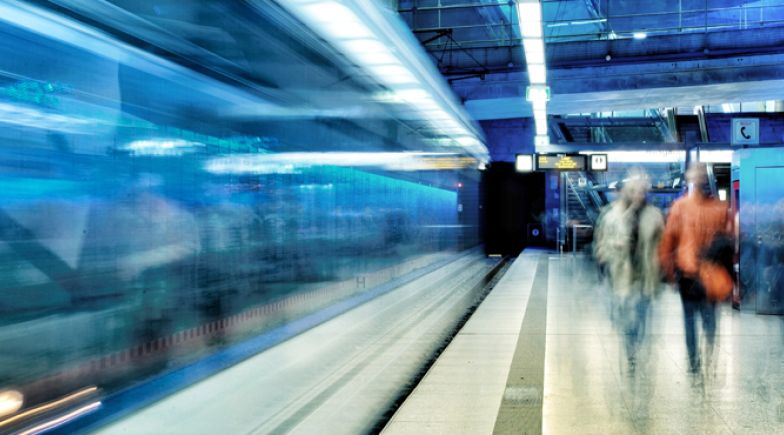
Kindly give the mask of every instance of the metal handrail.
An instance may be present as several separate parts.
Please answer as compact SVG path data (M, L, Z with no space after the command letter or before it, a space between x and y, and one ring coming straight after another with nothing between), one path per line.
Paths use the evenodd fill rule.
M575 196L580 204L580 205L586 213L586 216L591 220L592 224L594 221L592 217L588 215L588 208L587 206L582 199L576 189L570 177L566 176L567 183L568 187Z
M585 204L582 200L577 192L577 191L571 178L567 175L566 179L569 188L574 194L581 206L584 210L588 210Z
M592 229L593 227L592 225L576 224L577 225L572 225L572 247L573 245L572 253L576 255L577 249L577 230L578 228L582 228L584 229L588 228Z

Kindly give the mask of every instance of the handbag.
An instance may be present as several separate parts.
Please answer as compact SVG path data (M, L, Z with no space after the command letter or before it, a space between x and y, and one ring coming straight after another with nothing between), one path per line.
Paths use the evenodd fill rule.
M706 296L709 300L718 302L726 300L731 295L734 284L731 276L724 267L718 264L710 262L705 262L700 266L699 273L699 279L705 290Z
M705 251L703 257L698 273L700 281L706 291L706 295L709 300L716 301L722 301L727 299L731 295L734 284L732 271L733 269L734 245L733 240L729 237L725 235L717 235Z

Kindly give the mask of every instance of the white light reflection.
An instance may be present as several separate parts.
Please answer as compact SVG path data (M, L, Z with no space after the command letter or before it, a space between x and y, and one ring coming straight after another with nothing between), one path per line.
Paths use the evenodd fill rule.
M545 147L550 145L549 136L545 135L539 135L535 136L535 146L538 147Z
M605 17L600 19L583 20L579 20L564 22L560 22L547 24L548 28L560 27L573 26L586 25L599 24L604 23L608 21ZM608 39L616 39L617 37L616 32L611 32Z
M101 123L97 120L64 115L60 114L47 112L30 107L4 103L0 103L0 123L19 125L32 128L58 131L66 133L78 134L87 132L88 128Z
M685 161L685 151L581 151L580 154L590 155L591 154L607 154L609 163L679 163Z
M487 157L487 150L478 134L466 117L461 117L460 108L457 104L452 104L428 74L428 70L420 62L425 56L418 44L408 44L407 39L402 37L396 26L403 28L402 22L381 22L389 17L385 14L378 14L380 7L373 2L354 0L288 0L280 4L345 56L361 70L367 72L372 80L389 89L389 93L376 100L383 103L404 104L409 108L395 108L402 111L405 119L424 120L426 124L425 128L438 135L453 136L472 136L474 140L466 142L465 148L480 159ZM265 7L263 1L251 0L257 8Z
M545 65L541 64L527 64L529 81L532 84L545 84L547 78Z
M7 390L3 391L0 391L0 417L12 414L18 411L22 407L23 403L23 395L19 391L13 390Z
M79 417L97 410L101 406L101 402L94 402L54 419L35 426L20 433L20 435L30 435L39 434L62 425Z
M546 111L546 105L547 101L545 100L534 100L536 101L531 101L533 109L534 112L541 111Z
M471 136L459 136L455 138L455 141L462 146L467 147L475 146L477 145L481 145L481 144L475 137Z
M548 127L547 120L545 119L543 120L536 120L535 125L536 135L540 136L547 135L548 133Z
M700 150L699 155L699 161L705 163L732 163L733 150Z
M529 154L520 154L516 155L515 164L515 168L517 172L532 172L534 168L533 161L533 156Z
M147 140L135 140L121 147L135 155L154 156L179 156L205 148L205 145L201 143L188 141L180 139L151 139Z
M431 95L422 89L416 88L411 89L402 89L394 92L395 97L401 101L418 105L423 104L435 104L435 103Z
M529 85L526 92L526 100L532 104L536 131L535 146L542 146L549 144L546 108L546 103L550 98L547 77L544 34L542 26L542 8L540 0L517 0L517 8L518 22L523 39L522 43L527 66Z
M534 38L532 39L524 39L523 44L526 58L526 62L530 65L531 64L545 64L544 45L543 39L539 38Z
M350 9L343 5L335 2L317 2L303 5L301 10L303 15L314 21L319 23L336 36L344 38L371 37L372 33L364 24L360 22L356 16Z
M539 104L546 103L549 99L549 94L548 90L546 86L538 85L529 86L527 95L528 101Z
M384 80L385 83L396 85L405 85L416 84L416 80L409 70L399 65L372 65L367 68L378 77Z
M541 6L538 0L534 1L518 1L517 5L518 19L520 23L521 33L524 38L540 38L543 36L541 18L542 14L541 10Z
M6 427L24 419L63 407L70 403L93 394L99 390L94 386L92 387L88 387L53 401L26 410L20 413L1 421L0 422L0 428Z
M404 152L397 153L393 152L293 152L291 153L265 154L237 154L210 159L205 165L205 171L215 174L277 174L296 173L301 170L321 166L353 167L362 168L376 168L393 171L413 171L458 169L476 165L476 160L453 153Z
M358 61L365 65L395 65L400 66L400 62L390 51L387 47L376 39L349 39L340 41L341 46L348 52L357 57Z

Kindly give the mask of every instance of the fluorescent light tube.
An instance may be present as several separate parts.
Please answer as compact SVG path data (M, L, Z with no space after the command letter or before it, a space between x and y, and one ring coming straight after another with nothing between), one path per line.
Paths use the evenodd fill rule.
M699 161L705 163L732 163L733 150L701 150L699 154Z
M544 64L534 64L528 63L527 70L530 84L546 84L547 78L546 72L546 68Z
M521 33L524 38L542 38L542 15L541 6L538 0L535 1L519 1L517 4L518 17Z
M530 85L527 90L527 97L528 101L535 102L545 102L549 100L549 94L548 90L546 86L538 85Z
M542 39L538 38L529 39L525 38L523 41L524 50L527 64L545 64L544 43Z
M394 85L415 84L416 80L409 70L399 65L379 65L375 66L370 66L367 68L385 83Z
M536 126L536 135L547 135L548 133L548 127L546 118L543 120L536 120L535 124Z
M685 161L685 151L580 151L580 154L607 154L609 163L676 163Z
M358 39L342 41L340 44L344 47L350 50L350 53L359 53L363 54L370 53L382 53L389 54L389 51L386 46L376 39L368 38Z
M332 1L325 1L302 5L301 8L303 15L321 26L333 36L340 38L357 38L370 37L372 34L351 9L339 3Z

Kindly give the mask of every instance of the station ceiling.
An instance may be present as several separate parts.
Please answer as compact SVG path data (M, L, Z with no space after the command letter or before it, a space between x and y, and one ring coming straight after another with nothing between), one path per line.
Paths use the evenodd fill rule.
M784 0L667 0L651 1L625 0L543 0L543 21L548 63L551 68L607 63L606 56L611 55L613 63L659 59L679 60L707 56L778 51L779 41L770 39L769 29L784 26ZM519 71L524 65L515 2L507 0L399 0L398 11L436 60L444 73L453 79L462 74ZM635 39L635 33L639 37L645 34L645 39Z
M547 113L559 115L717 105L740 102L784 100L784 0L665 0L649 1L627 0L543 0L542 5L548 76L553 94ZM524 99L527 78L514 0L399 0L398 10L475 118L483 121L531 116L531 109ZM642 119L648 126L655 118Z

